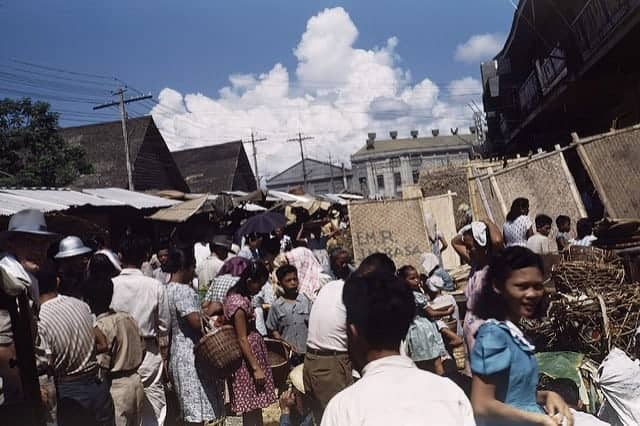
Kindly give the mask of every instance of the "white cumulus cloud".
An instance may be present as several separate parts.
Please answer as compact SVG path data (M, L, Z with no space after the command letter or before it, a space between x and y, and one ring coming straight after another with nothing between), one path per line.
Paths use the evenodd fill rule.
M396 47L400 41L391 35L384 45L367 49L354 48L359 31L348 13L341 7L323 10L308 20L306 28L293 52L298 62L293 74L278 62L269 70L260 74L234 73L228 77L229 84L218 91L218 96L208 97L199 93L180 93L170 88L163 89L159 96L159 104L150 112L172 151L242 139L247 140L251 132L268 140L257 145L260 175L272 176L299 160L298 145L286 141L301 132L315 138L304 145L307 156L325 161L331 153L332 160L349 164L350 155L364 144L367 132L377 132L380 138L387 138L389 130L397 130L400 137L409 137L409 130L416 129L424 136L433 128L441 128L441 135L454 126L466 130L471 123L471 111L467 106L469 99L480 99L480 83L471 76L455 80L441 88L428 78L413 82L410 70L400 68Z
M502 34L479 34L472 36L464 43L457 46L454 56L456 60L468 63L478 63L489 59L495 56L502 48L506 39L506 36Z

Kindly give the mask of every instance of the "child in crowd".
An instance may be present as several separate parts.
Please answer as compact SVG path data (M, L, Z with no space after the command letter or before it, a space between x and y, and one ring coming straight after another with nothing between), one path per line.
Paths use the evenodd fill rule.
M442 375L444 371L441 357L447 353L441 336L436 324L428 318L427 313L428 298L422 291L420 284L420 278L418 272L413 266L407 265L399 269L397 274L413 292L416 309L415 317L409 328L406 339L408 354L420 369L427 370Z
M135 426L141 423L144 398L144 389L141 377L137 371L142 362L144 355L143 341L137 323L129 314L122 312L114 312L110 307L113 294L113 283L109 278L108 279L92 280L85 283L85 298L96 317L95 326L97 358L98 364L110 382L110 393L113 400L115 412L115 425L120 426Z
M557 378L552 380L545 386L546 390L555 392L561 396L570 408L573 415L575 426L606 426L610 423L605 423L594 416L585 412L582 412L583 404L579 397L579 389L577 385L573 380L566 378Z
M593 223L587 218L580 218L576 224L577 238L569 241L571 245L582 246L587 247L592 246L593 242L598 239L593 234Z
M553 253L557 251L554 243L549 237L553 221L552 218L544 214L541 214L536 216L535 220L536 230L535 234L528 238L527 247L528 248L535 253L541 255L545 255Z
M442 293L444 282L438 277L432 277L426 280L425 290L430 300L426 308L427 316L432 320L437 320L438 327L444 339L449 346L454 347L460 346L464 343L462 337L462 325L460 321L458 307L455 298L451 295ZM456 325L454 332L447 324L448 320L454 320Z
M569 242L571 238L570 234L571 228L571 220L569 216L563 215L559 215L556 219L556 225L558 229L558 232L556 236L556 241L558 248L559 253L564 250L569 246Z
M295 353L290 360L293 365L297 365L303 362L306 351L306 345L308 330L309 315L311 310L311 301L303 294L298 292L299 282L297 270L293 265L285 264L277 269L276 273L279 285L285 293L276 299L272 305L267 318L266 325L272 337L276 339L282 339L290 345Z

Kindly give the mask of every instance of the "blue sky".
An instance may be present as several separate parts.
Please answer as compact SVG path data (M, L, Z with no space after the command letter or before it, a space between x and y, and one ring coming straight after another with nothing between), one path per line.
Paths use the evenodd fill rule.
M448 84L466 78L479 79L479 60L455 59L456 48L475 35L492 34L499 39L509 32L514 8L509 0L393 0L325 2L300 0L296 1L201 0L177 1L160 0L99 2L83 0L2 0L0 8L0 70L23 73L5 66L16 66L12 58L72 71L118 77L140 90L153 92L155 99L164 90L165 110L155 110L154 117L173 148L217 142L246 135L238 127L220 131L220 122L207 122L207 115L198 114L196 105L216 111L223 105L227 114L241 112L246 119L257 106L274 107L259 97L247 97L240 106L236 97L222 105L219 90L230 85L228 76L253 74L257 81L232 87L231 92L240 97L260 81L259 74L272 72L279 62L288 76L287 102L297 96L314 96L315 106L329 104L336 109L343 94L321 100L317 93L301 80L300 62L308 61L308 68L322 68L322 56L309 46L305 53L294 54L312 16L322 16L326 22L310 36L320 40L322 31L333 33L333 22L338 22L336 34L354 35L349 27L354 25L357 36L345 45L349 52L387 52L387 57L375 60L403 73L394 93L380 93L350 111L342 105L340 113L365 114L367 119L351 119L338 137L327 137L329 144L355 137L368 128L392 126L426 128L433 123L408 117L404 120L390 120L387 108L383 112L384 121L371 119L371 111L378 105L389 105L400 100L417 111L402 93L404 87L414 90L425 78L439 88L439 102L447 105L425 104L420 108L435 108L431 114L436 123L457 123L451 114L447 122L442 107L453 107L453 98L443 98ZM287 120L272 123L264 117L247 119L247 126L268 135L274 126L283 127ZM297 126L318 130L321 124L306 121L306 106L297 106ZM66 105L58 109L86 112L86 122L91 121L91 104ZM196 130L216 126L216 135L203 139L200 133L184 129L186 123L193 123ZM336 69L332 79L306 75L325 89L345 70ZM139 114L147 111L153 104L145 103L134 108ZM0 96L12 95L1 88L14 87L0 80ZM188 95L202 93L198 104L192 104ZM46 75L48 70L18 65L23 70L36 70ZM341 7L339 14L321 14L326 7L334 11ZM72 124L81 124L85 116L69 115L77 120ZM41 93L37 85L28 87L32 92ZM106 88L116 83L100 80ZM276 148L267 155L279 155ZM70 73L53 75L73 77ZM175 123L182 116L182 126ZM265 87L276 87L270 81ZM287 132L295 131L287 124ZM473 45L466 50L473 54Z

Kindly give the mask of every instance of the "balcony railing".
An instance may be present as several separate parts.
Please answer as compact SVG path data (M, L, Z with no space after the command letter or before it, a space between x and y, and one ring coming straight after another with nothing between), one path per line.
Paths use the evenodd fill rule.
M539 74L543 95L545 95L563 78L567 75L566 60L566 55L560 47L555 47L546 58L536 64Z
M594 53L595 50L601 43L627 14L629 11L638 5L638 0L589 0L573 22L572 26L583 58L585 60Z
M540 103L541 97L541 93L536 69L534 69L527 78L524 83L520 88L518 93L521 112L523 116L527 114L535 108Z

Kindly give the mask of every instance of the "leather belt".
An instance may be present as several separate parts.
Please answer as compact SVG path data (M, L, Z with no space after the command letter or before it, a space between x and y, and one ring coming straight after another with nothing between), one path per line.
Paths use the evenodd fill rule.
M319 350L308 347L307 348L306 353L313 355L320 356L337 356L348 355L348 351L323 350Z

